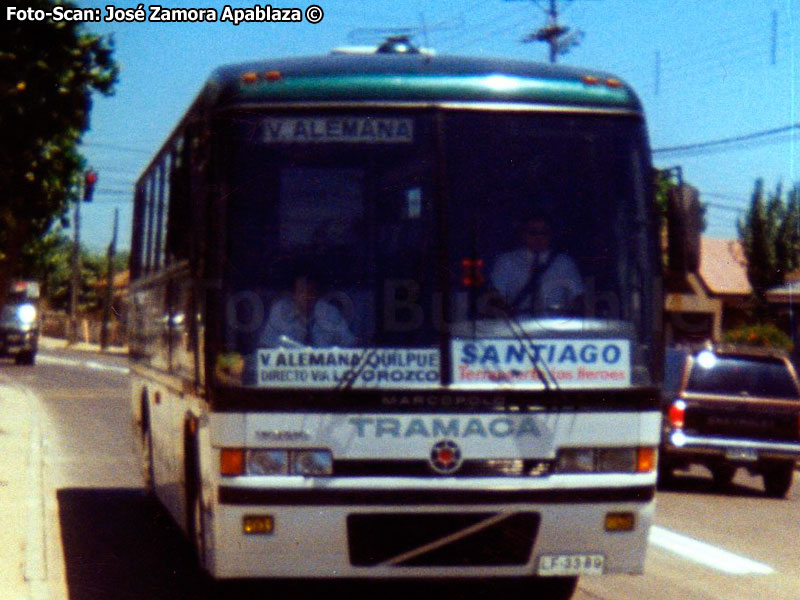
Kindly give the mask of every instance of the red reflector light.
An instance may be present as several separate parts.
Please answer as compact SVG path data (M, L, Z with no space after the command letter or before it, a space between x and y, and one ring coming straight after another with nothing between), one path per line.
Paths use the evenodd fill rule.
M465 287L480 287L485 281L482 270L485 262L481 259L470 259L466 258L461 261L463 273L462 278L462 282Z
M220 474L224 476L236 476L244 474L245 468L245 463L244 450L232 448L222 448L220 455Z
M685 423L685 413L686 405L685 401L678 399L669 407L668 417L671 425L676 428L683 428Z

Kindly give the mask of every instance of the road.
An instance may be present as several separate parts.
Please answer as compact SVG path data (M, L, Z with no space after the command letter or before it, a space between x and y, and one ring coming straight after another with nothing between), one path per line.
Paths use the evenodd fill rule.
M41 353L36 367L22 367L0 360L0 377L11 377L16 384L29 388L38 398L43 461L45 546L42 559L50 600L156 600L200 598L207 585L193 566L190 548L163 512L147 502L141 490L141 478L130 425L126 363L124 358L53 350ZM785 501L764 498L760 480L740 472L731 488L723 492L714 490L701 470L684 475L672 489L658 492L656 518L644 576L614 576L581 579L575 599L726 600L761 598L795 600L800 597L800 547L797 541L800 521L800 476ZM280 584L250 583L228 587L224 597L310 597L314 594L346 593L350 597L463 597L468 589L473 596L492 598L526 592L521 589L494 590L490 587L401 583L387 588L374 584L289 582Z

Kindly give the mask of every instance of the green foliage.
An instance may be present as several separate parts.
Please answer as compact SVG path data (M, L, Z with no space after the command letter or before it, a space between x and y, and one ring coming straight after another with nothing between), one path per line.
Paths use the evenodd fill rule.
M662 226L666 226L667 208L667 201L669 190L677 185L675 178L670 171L664 170L654 169L654 183L655 193L656 211L659 217L659 221Z
M67 21L60 22L4 19L0 22L0 168L0 296L4 291L11 276L21 272L20 254L22 248L42 236L49 230L54 219L65 214L71 201L76 199L83 161L76 146L88 126L92 91L111 94L119 72L113 60L113 43L111 39L86 33L81 24ZM48 11L57 3L52 0L28 0L27 6ZM57 2L72 7L70 2Z
M731 343L763 347L777 348L791 350L792 344L790 337L773 323L744 326L724 333L724 341Z
M22 270L40 283L42 296L49 307L56 310L70 311L73 241L58 227L27 246L22 256ZM91 252L84 248L81 251L81 285L78 298L79 312L95 311L101 308L105 288L99 284L107 280L108 262L106 252ZM120 273L126 269L129 256L128 251L114 255L114 273Z
M800 267L800 186L796 185L790 192L785 201L782 187L779 183L774 191L765 196L763 180L758 179L755 183L748 212L739 221L737 225L739 235L748 264L747 269L748 279L753 289L756 312L759 317L765 317L767 308L767 291L784 283L786 274Z
M671 189L676 187L679 183L672 170L668 170L654 169L654 185L656 209L656 213L659 217L660 222L662 227L666 227L668 200L668 194ZM707 228L706 214L708 208L701 203L702 232Z

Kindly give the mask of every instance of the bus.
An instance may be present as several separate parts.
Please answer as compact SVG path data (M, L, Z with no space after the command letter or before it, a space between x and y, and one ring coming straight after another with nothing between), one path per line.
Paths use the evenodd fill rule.
M580 576L642 572L654 507L663 354L660 234L642 105L627 84L605 73L520 61L438 55L394 39L370 52L262 60L217 69L136 184L132 236L130 337L133 421L141 444L145 485L193 541L201 568L214 578L525 578L554 597L570 597ZM532 268L531 245L547 246Z

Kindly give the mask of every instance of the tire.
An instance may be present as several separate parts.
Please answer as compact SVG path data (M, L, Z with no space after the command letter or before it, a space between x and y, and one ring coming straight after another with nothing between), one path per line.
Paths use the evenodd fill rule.
M35 364L35 360L36 352L32 351L18 353L15 358L15 363L18 365L26 365L31 366Z
M794 461L780 461L767 466L762 475L766 496L773 498L785 498L792 484L795 464Z
M153 445L151 429L149 419L145 416L145 420L143 424L142 435L142 471L145 495L149 498L155 498L155 482L153 458Z
M206 543L205 539L206 529L205 517L202 502L202 483L197 446L197 439L187 434L185 440L185 456L186 506L187 510L186 517L186 531L194 549L198 568L204 575L208 576L208 567L206 557Z
M674 468L670 466L661 464L658 466L657 477L657 486L660 488L668 488L673 487L676 481L675 479Z
M194 548L197 559L197 566L203 573L207 574L206 550L205 537L205 522L204 513L202 507L202 498L198 489L193 494L192 504L189 507L189 513L187 516L189 527L189 536Z
M709 467L711 471L715 487L720 488L727 488L732 482L737 470L737 467L733 465L723 463Z

